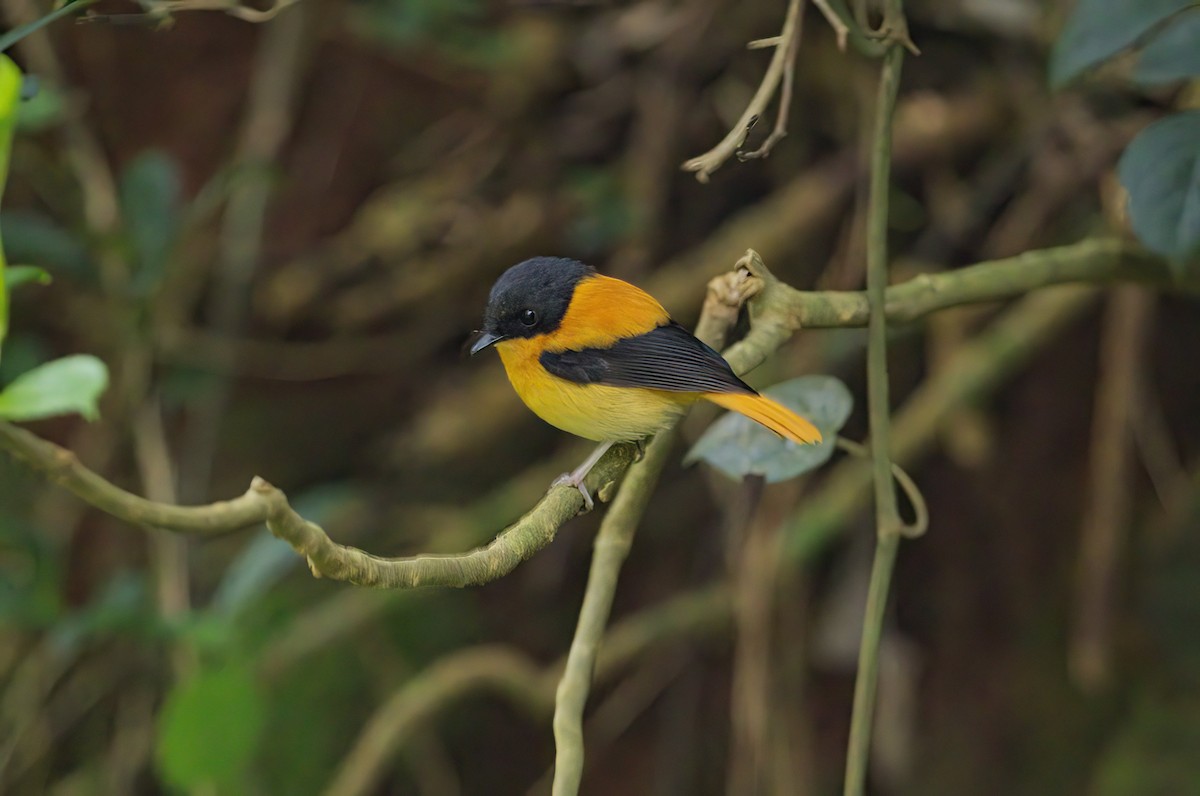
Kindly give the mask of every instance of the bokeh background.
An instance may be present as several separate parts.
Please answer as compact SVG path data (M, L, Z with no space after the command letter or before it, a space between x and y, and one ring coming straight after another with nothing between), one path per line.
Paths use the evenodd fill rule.
M537 254L573 255L651 290L682 323L695 322L707 282L753 246L778 276L801 288L858 289L863 282L862 150L878 65L838 49L827 24L808 8L788 135L765 160L726 163L705 186L678 166L720 140L756 89L770 54L744 45L779 32L784 3L461 0L303 0L260 25L210 11L180 11L168 22L104 0L84 25L62 20L12 53L42 88L24 110L1 222L9 262L42 265L55 282L17 292L0 383L55 355L96 353L114 374L98 422L60 419L33 426L119 485L161 501L199 503L240 494L255 474L268 478L337 540L384 556L469 550L518 517L589 448L533 418L518 402L494 357L462 358L492 282L508 265ZM302 560L260 528L202 542L119 524L0 456L0 791L16 794L321 793L395 695L450 693L383 747L366 793L545 794L553 748L546 702L575 625L597 514L570 521L553 545L497 583L464 591L377 592L311 579ZM908 467L929 499L930 533L902 549L885 640L872 787L876 794L1200 794L1200 537L1196 536L1200 319L1194 299L1135 288L1101 293L1060 317L1028 352L942 416ZM671 466L652 503L619 584L614 622L674 605L602 676L590 703L586 794L739 794L748 759L764 759L763 793L838 793L873 530L867 496L822 519L831 530L797 557L749 556L755 534L799 532L786 518L827 505L825 472L769 489L748 530L736 486L704 468ZM1186 97L1185 86L1144 92L1107 73L1057 94L1047 89L1046 57L1068 10L1064 2L913 0L906 7L921 57L907 59L897 119L892 215L895 280L1123 230L1112 168L1132 135ZM986 330L1002 306L956 310L894 332L891 362L895 405L931 383L953 383L964 345ZM804 331L750 378L759 387L802 373L832 373L859 399L845 434L865 436L863 330ZM736 737L746 691L769 694L771 734L750 749ZM494 674L547 666L542 699L514 698ZM33 0L2 0L7 29L49 10ZM1099 534L1117 539L1105 555L1082 556ZM730 614L730 593L762 609ZM686 425L693 440L712 415Z

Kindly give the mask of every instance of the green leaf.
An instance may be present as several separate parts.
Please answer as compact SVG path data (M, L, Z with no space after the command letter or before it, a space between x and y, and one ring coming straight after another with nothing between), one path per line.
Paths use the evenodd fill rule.
M1146 246L1161 254L1183 261L1200 252L1200 109L1174 115L1158 121L1144 129L1129 145L1118 163L1118 176L1129 194L1129 211L1134 231Z
M195 676L178 684L168 696L160 716L156 753L157 765L165 780L173 786L188 790L199 787L237 784L243 771L254 755L265 724L265 701L249 667L241 664L227 664L220 669L201 671Z
M152 290L162 278L178 235L180 220L181 179L177 164L167 155L157 150L142 154L132 161L121 174L119 190L126 231L137 264L136 287L143 293Z
M36 266L22 265L7 267L5 275L5 282L10 293L14 288L31 282L44 285L52 283L52 276L45 270Z
M776 400L810 420L822 432L823 440L819 445L800 445L780 437L759 424L739 414L730 412L711 426L685 457L685 463L703 460L732 478L739 480L749 475L761 475L770 483L786 480L818 467L830 459L836 444L836 435L849 416L853 405L852 395L840 380L828 376L803 376L764 390L765 395Z
M2 197L7 177L12 143L15 129L22 83L22 74L13 61L6 56L0 55L0 197ZM6 263L2 241L0 241L0 346L2 346L8 327L8 290L5 285Z
M73 355L49 362L23 374L0 392L0 418L18 421L34 420L62 414L78 413L90 421L98 417L97 400L109 382L107 368L98 358L88 355Z
M1078 0L1054 48L1050 62L1050 84L1057 89L1081 73L1134 44L1141 37L1172 15L1192 5L1195 0Z
M78 237L46 216L22 211L0 213L0 231L2 231L7 255L13 261L36 265L60 274L83 280L91 279L94 273L86 246Z
M1200 76L1200 6L1182 14L1173 20L1143 48L1133 75L1136 81L1145 85L1161 84Z

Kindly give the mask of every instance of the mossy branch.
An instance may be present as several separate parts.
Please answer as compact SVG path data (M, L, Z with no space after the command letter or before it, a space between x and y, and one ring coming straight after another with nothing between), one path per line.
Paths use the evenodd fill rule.
M203 506L185 507L147 501L114 485L81 464L73 453L14 425L0 422L0 447L103 512L131 524L197 535L220 535L262 523L308 558L315 575L375 587L466 586L495 580L550 543L560 526L579 512L583 502L577 491L565 486L552 489L535 507L487 546L459 555L382 558L333 542L321 528L292 512L284 493L260 478L240 497ZM1129 281L1184 287L1165 263L1133 245L1112 240L1089 240L1073 245L1033 252L1010 259L982 263L954 271L917 277L887 290L888 320L915 320L933 311L970 303L999 300L1041 287L1068 282L1105 283ZM801 327L851 327L864 325L869 312L865 294L850 292L804 292L777 281L754 251L748 251L721 289L737 289L750 298L751 332L725 354L738 373L751 371ZM592 494L609 495L634 457L631 447L618 446L602 459L587 481Z
M1038 292L1020 301L956 354L939 375L921 387L893 418L895 460L912 464L933 445L943 421L957 409L992 391L1090 305L1098 291L1067 287ZM555 686L565 666L565 660L535 674L532 662L525 668L532 678L513 687L514 668L501 661L504 671L498 674L468 664L479 657L476 648L434 662L426 672L400 686L367 723L328 791L329 796L356 796L375 786L395 751L423 725L460 700L482 692L495 692L542 717L550 709ZM594 682L605 682L636 656L681 636L692 638L729 631L731 597L727 583L679 596L614 624L598 646ZM839 442L856 456L835 466L822 486L804 501L803 509L784 532L791 545L786 550L791 565L816 553L861 510L871 491L871 469L861 461L868 456L860 444Z

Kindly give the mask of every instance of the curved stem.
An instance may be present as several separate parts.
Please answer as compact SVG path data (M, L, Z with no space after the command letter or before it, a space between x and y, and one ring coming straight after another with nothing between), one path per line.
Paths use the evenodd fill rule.
M875 113L867 236L867 291L870 308L868 330L868 396L877 539L859 656L847 756L844 792L847 796L861 796L865 785L877 684L879 645L891 576L903 528L899 514L893 481L890 445L890 413L887 364L887 314L886 310L888 209L891 165L892 119L905 50L893 43L884 58Z

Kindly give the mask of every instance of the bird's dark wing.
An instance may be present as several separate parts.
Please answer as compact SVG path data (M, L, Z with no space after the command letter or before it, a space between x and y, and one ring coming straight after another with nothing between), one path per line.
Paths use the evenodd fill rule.
M683 327L672 321L643 334L622 339L609 348L591 348L577 351L545 352L540 355L541 365L553 375L576 383L645 388L681 392L754 393L752 389L738 378L721 355L699 340Z

